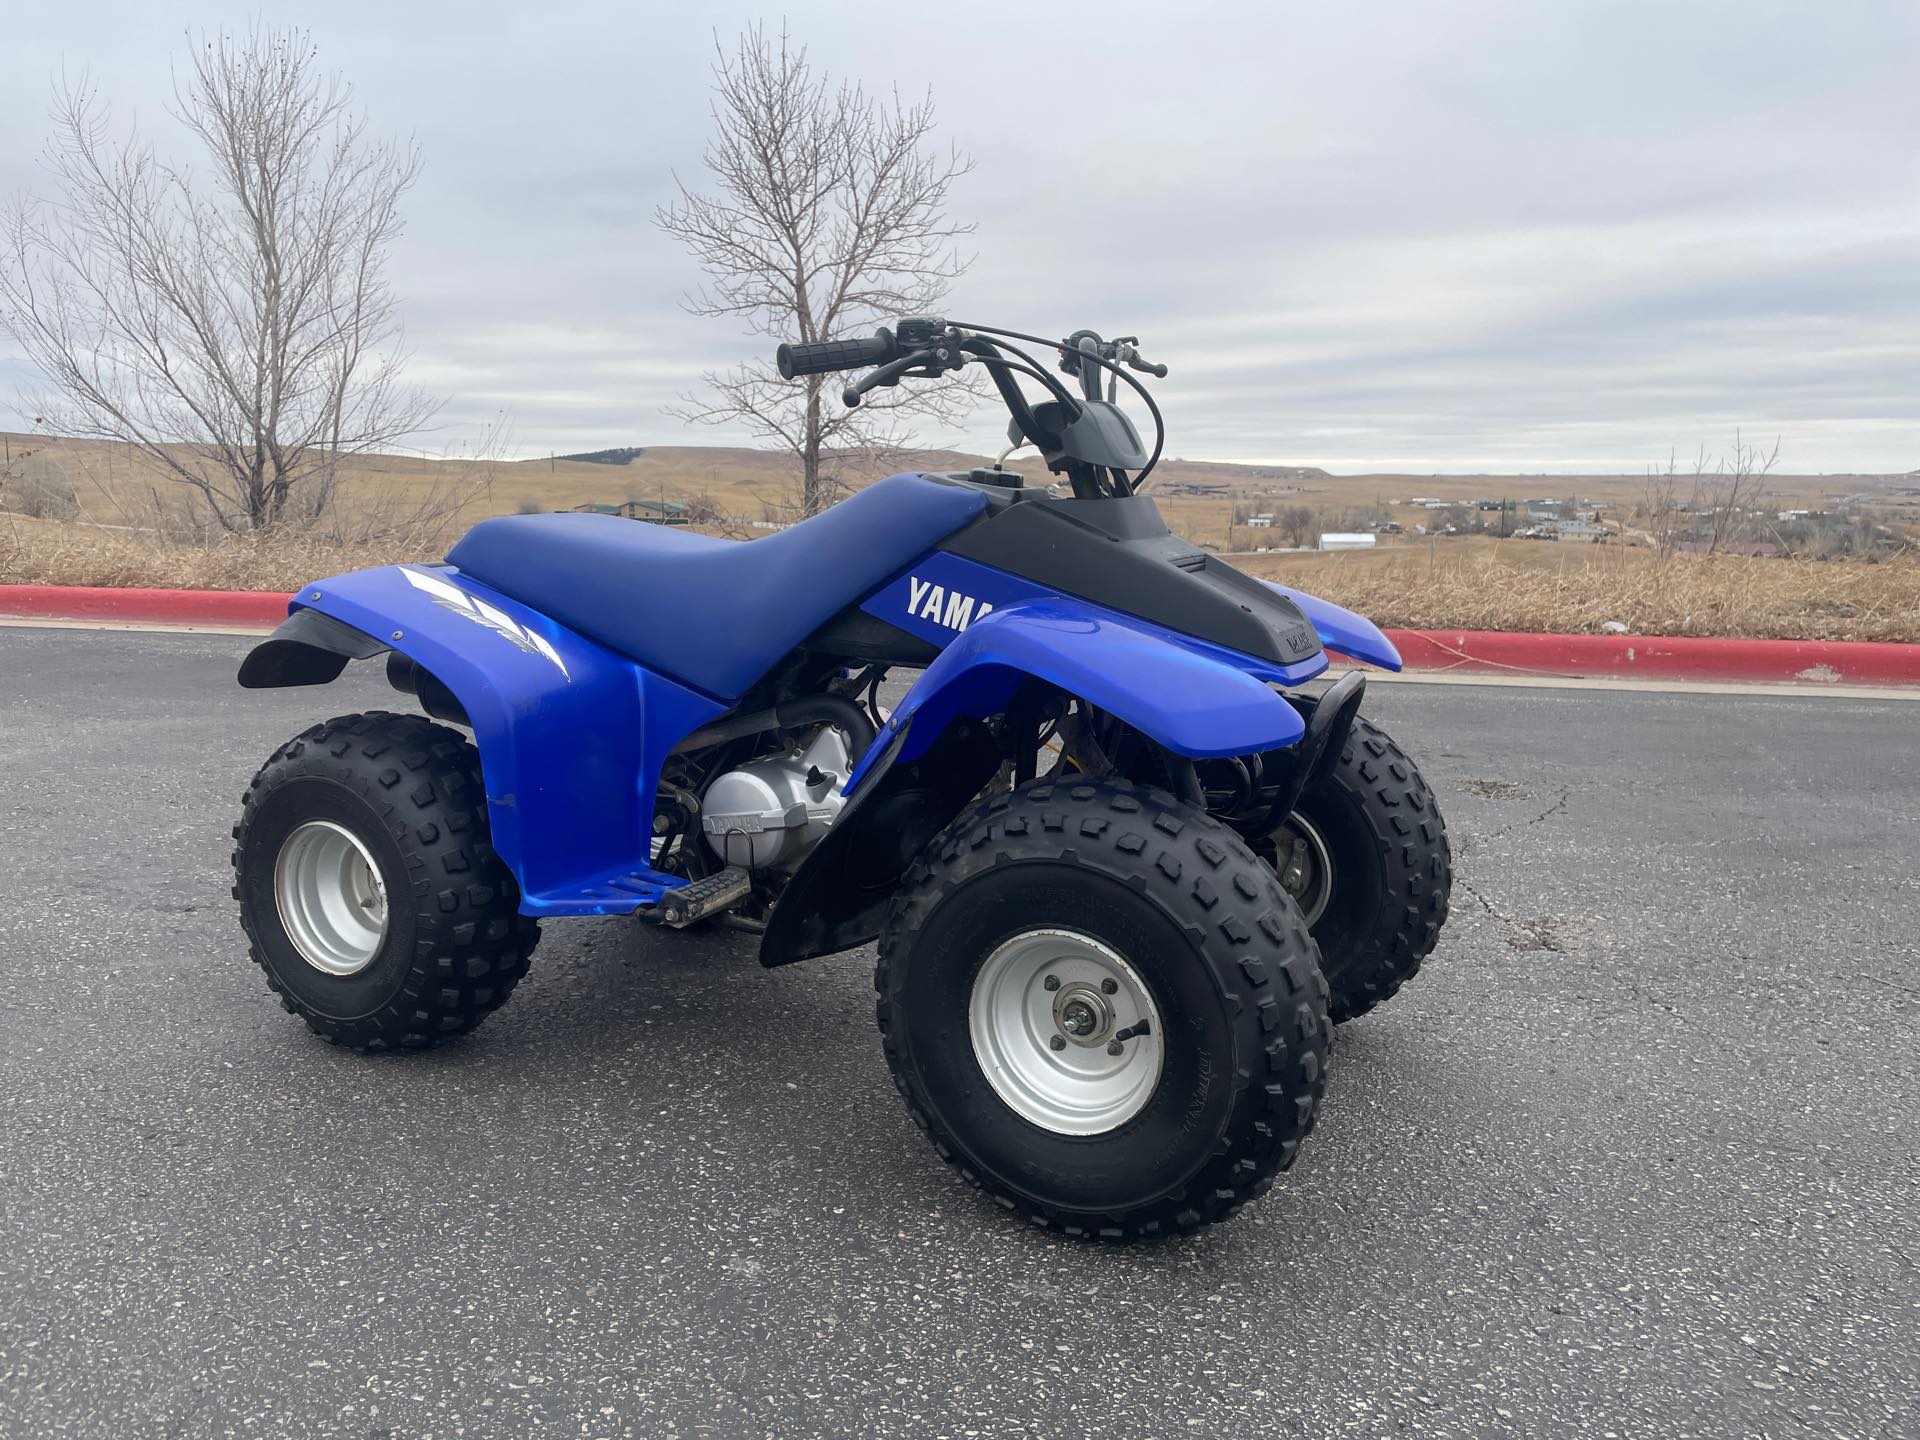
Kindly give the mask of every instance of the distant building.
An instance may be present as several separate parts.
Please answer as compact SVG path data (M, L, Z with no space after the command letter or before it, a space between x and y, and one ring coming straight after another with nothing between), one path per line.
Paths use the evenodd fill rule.
M620 504L586 503L573 507L575 512L615 515L647 522L672 526L687 525L686 505L680 502L647 500L632 500Z
M1251 528L1271 528L1274 517L1270 514L1258 514L1250 517L1246 523Z
M1580 520L1561 520L1552 522L1549 527L1563 540L1582 540L1590 542L1598 542L1609 538L1611 532L1604 527Z
M1319 536L1318 549L1322 551L1365 549L1375 548L1378 538L1372 533L1354 533L1330 532Z

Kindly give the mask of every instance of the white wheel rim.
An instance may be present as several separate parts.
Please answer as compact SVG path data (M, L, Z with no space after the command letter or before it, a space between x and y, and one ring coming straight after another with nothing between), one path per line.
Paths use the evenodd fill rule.
M274 885L279 918L289 939L307 962L324 973L341 977L356 974L373 961L386 935L388 920L386 889L378 867L365 845L351 831L333 822L316 820L299 825L285 838L276 861Z
M1052 1133L1079 1136L1100 1135L1127 1123L1145 1107L1157 1088L1164 1060L1164 1027L1150 991L1128 962L1104 943L1072 930L1045 929L1023 932L994 949L975 976L969 1007L970 1039L981 1070L999 1098L1024 1119Z
M1274 868L1282 886L1299 905L1309 927L1317 923L1325 911L1330 900L1333 876L1329 850L1319 831L1298 812L1293 812L1273 835L1276 856Z

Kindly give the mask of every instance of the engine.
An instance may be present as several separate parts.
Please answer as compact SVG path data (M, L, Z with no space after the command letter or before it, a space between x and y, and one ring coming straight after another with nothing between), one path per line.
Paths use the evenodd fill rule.
M791 870L824 835L845 802L840 790L851 768L846 736L832 725L822 725L810 740L784 753L763 757L722 774L708 788L702 805L701 826L709 847L728 864L752 870Z

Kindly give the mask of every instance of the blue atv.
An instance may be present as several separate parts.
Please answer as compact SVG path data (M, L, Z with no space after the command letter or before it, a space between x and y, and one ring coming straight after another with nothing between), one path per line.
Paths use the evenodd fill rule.
M1005 468L895 475L788 529L743 543L591 513L485 519L434 565L394 565L314 582L239 670L247 688L326 684L351 661L384 656L388 680L425 714L357 714L317 724L275 752L252 782L235 833L236 894L252 952L286 1007L329 1041L370 1051L418 1048L471 1031L527 973L542 917L632 914L673 929L718 920L758 932L761 963L782 966L878 941L878 1021L895 1083L944 1158L1018 1214L1078 1235L1127 1240L1186 1232L1231 1215L1291 1163L1323 1095L1332 1026L1388 998L1431 952L1448 907L1451 853L1435 800L1408 756L1359 713L1365 681L1357 670L1312 694L1331 648L1389 670L1400 660L1378 628L1342 608L1252 578L1170 533L1144 488L1165 440L1134 341L1080 331L1062 341L922 316L863 339L780 347L787 378L866 368L844 397L980 365L1011 412L1010 441L1037 446L1056 482L1040 490ZM1151 454L1115 400L1122 380L1156 421ZM880 686L896 669L914 678L889 711ZM1015 342L1057 349L1059 374Z

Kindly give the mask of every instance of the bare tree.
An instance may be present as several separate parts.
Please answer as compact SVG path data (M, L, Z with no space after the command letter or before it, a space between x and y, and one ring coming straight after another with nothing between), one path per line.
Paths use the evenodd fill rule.
M1662 563L1672 556L1685 531L1688 506L1679 496L1679 472L1676 455L1672 451L1664 468L1649 466L1641 505L1646 517L1647 528L1657 557ZM1697 494L1705 463L1704 450L1694 469L1694 487Z
M197 46L175 88L175 116L205 146L206 174L162 160L136 135L111 140L104 106L87 83L57 86L45 165L59 193L53 200L23 199L9 211L0 248L0 325L16 339L55 393L37 406L54 432L125 441L198 496L222 530L257 528L328 509L344 458L380 448L420 428L436 407L400 384L400 326L383 264L402 227L398 206L419 172L413 143L372 138L344 80L321 70L305 31L258 28Z
M1290 547L1301 548L1318 542L1318 531L1315 514L1310 507L1303 505L1292 505L1281 508L1275 515L1275 522L1282 530Z
M1709 474L1702 466L1696 481L1694 513L1702 519L1707 536L1708 555L1739 539L1751 529L1757 513L1764 512L1767 478L1778 459L1779 442L1776 438L1770 450L1746 443L1737 430L1732 450Z
M944 213L950 185L972 167L956 149L938 153L928 144L934 125L931 98L908 104L895 95L881 100L811 69L804 50L755 26L715 62L714 138L703 157L716 189L703 195L680 183L678 201L657 211L657 224L681 243L708 274L709 286L686 300L692 314L737 317L750 332L783 340L819 342L870 330L883 319L931 310L968 265L954 244L974 227L950 222ZM798 511L812 515L838 498L843 465L876 459L907 441L904 422L911 414L946 422L956 417L971 393L959 383L900 387L851 412L826 404L824 392L843 383L830 375L787 381L766 358L702 376L706 393L674 413L700 424L740 423L792 453L799 461Z

